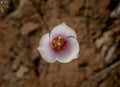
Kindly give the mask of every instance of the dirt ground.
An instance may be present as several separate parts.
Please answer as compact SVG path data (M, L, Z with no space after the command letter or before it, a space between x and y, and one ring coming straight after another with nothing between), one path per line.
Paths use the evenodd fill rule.
M0 87L120 87L120 0L0 0ZM52 28L63 22L72 27L77 33L80 46L80 57L68 63L63 64L58 62L52 63L48 63L42 59L40 55L37 50L38 45L40 39L42 35L52 30Z

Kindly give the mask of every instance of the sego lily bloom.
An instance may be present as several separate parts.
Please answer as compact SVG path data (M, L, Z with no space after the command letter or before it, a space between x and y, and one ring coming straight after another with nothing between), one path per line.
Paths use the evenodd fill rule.
M61 24L60 24L54 28L53 29L50 33L46 33L45 36L44 34L40 40L39 47L38 46L38 51L39 51L41 55L44 60L50 63L52 63L56 61L58 61L62 63L66 63L69 62L74 59L78 57L79 51L79 44L77 40L77 36L74 30L68 26L64 23L63 23Z

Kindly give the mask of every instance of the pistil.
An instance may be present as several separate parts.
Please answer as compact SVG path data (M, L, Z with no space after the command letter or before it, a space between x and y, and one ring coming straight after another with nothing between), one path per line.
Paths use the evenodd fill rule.
M59 37L54 38L52 42L52 46L53 50L54 50L58 52L65 50L66 46L66 41L63 37L59 36Z

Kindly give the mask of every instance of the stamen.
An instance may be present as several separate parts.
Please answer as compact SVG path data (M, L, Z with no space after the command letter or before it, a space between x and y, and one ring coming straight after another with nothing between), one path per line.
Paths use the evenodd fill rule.
M58 52L63 51L66 47L66 41L63 37L59 36L59 37L54 38L52 42L52 46L53 50L57 51Z

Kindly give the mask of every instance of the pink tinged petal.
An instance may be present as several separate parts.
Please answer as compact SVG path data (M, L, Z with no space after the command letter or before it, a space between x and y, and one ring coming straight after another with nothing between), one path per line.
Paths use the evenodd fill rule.
M39 47L37 48L41 55L44 60L48 62L52 63L56 61L54 54L51 48L50 43L49 33L46 33L46 34L42 36L40 40Z
M38 47L38 51L39 51L41 55L44 60L50 63L52 63L56 61L55 56L51 49L48 47Z
M72 37L77 38L77 36L74 30L68 26L64 23L60 24L54 28L53 29L50 34L50 38L54 38L58 36L62 36L66 38L67 37L71 36Z
M50 43L50 40L49 33L47 33L41 37L39 44L40 47L48 47Z
M75 38L69 37L67 40L67 46L66 50L62 52L58 52L58 54L56 51L56 55L54 56L56 56L56 60L62 63L66 63L72 61L72 60L77 58L79 53L80 47L79 49L79 44L77 40Z

